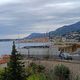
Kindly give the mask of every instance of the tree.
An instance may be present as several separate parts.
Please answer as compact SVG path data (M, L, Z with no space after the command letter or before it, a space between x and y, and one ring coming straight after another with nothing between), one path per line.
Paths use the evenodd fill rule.
M30 62L30 64L27 69L26 69L29 75L27 78L27 80L47 80L45 73L45 67L41 65L37 65L37 64L32 62L31 64Z
M70 71L69 68L61 64L62 65L58 65L54 67L54 74L58 79L56 80L71 80L69 79L70 75Z
M45 67L42 65L38 65L33 62L31 63L30 64L27 68L26 70L28 73L30 75L38 73L44 73L45 71Z
M26 80L26 77L25 72L23 67L24 67L22 62L21 61L21 56L17 51L15 46L15 42L13 40L12 52L10 58L10 60L7 66L5 74L6 74L7 71L7 75L4 75L5 79L6 80Z
M2 79L3 77L4 70L2 69L0 69L0 80L4 80Z
M3 68L5 69L1 72L1 75L0 80L8 80L8 77L7 68Z

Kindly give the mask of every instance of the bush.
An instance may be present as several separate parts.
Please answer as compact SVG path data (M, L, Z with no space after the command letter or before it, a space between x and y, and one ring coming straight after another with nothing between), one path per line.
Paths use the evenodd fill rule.
M54 67L54 74L57 78L57 80L71 80L69 79L70 75L70 71L69 68L61 64L62 65L58 65Z
M33 63L29 63L31 64L27 67L27 72L30 74L39 73L43 72L45 69L45 67L41 65L38 65L32 62Z
M78 75L77 74L74 80L80 80L80 76Z
M45 74L41 73L39 74L34 74L30 76L29 76L27 80L47 80Z
M0 80L2 79L2 76L3 70L0 69Z
M45 70L45 67L41 65L38 65L34 63L30 63L30 65L26 68L28 69L26 69L28 73L28 77L27 80L47 80L46 77L45 72L44 74Z
M47 74L47 79L50 80L57 80L55 76L54 75L54 70L49 70Z

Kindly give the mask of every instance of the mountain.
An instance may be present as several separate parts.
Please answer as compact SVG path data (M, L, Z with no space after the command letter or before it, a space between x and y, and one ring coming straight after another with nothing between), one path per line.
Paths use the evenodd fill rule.
M61 36L69 33L74 32L80 31L80 22L78 22L74 24L61 27L54 31L51 31L50 33L52 36L57 35L61 35Z
M46 34L44 33L33 33L31 34L27 37L24 38L28 39L40 38L46 37Z
M72 32L75 32L80 31L80 21L74 24L64 26L59 28L54 31L52 31L48 33L44 34L46 33L34 33L30 34L27 38L26 36L26 39L39 38L48 37L49 35L52 36L62 36Z

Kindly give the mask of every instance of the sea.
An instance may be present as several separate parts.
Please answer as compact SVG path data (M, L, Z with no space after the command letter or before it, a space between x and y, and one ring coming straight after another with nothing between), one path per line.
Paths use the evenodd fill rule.
M0 56L8 54L11 54L13 42L11 41L1 41L0 44ZM15 43L16 47L16 49L26 46L35 46L44 45L48 45L50 43L46 42L48 43L44 43L40 42L41 43L37 42L39 43L35 42L37 43Z

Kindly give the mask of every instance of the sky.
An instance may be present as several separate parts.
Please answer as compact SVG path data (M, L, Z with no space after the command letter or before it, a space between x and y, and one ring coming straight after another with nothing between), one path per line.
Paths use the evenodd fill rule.
M29 35L30 34L35 32L36 33L42 33L56 30L56 29L65 25L67 25L80 21L80 0L0 0L0 39L11 38L22 38Z

